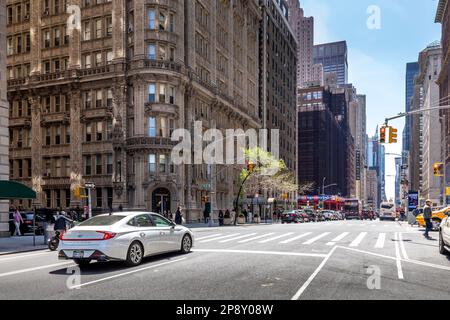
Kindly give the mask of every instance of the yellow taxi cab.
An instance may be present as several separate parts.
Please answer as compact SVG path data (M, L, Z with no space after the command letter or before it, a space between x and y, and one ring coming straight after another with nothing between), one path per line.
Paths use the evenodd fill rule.
M439 230L442 221L446 218L448 213L450 213L450 207L446 207L446 208L434 211L433 210L432 218L433 230ZM421 214L416 217L416 221L418 222L419 226L424 227L426 226L424 221L423 214Z

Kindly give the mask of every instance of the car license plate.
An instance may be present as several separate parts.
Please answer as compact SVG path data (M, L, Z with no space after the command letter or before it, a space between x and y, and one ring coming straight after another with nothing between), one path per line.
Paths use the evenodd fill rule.
M84 256L84 251L74 251L73 254L73 258L77 259L85 257Z

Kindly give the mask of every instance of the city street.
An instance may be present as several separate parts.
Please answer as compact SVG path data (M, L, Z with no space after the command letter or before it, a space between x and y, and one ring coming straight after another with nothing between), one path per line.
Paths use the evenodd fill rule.
M187 255L173 254L149 258L139 267L127 268L121 263L92 264L79 271L72 262L58 261L56 252L41 251L4 256L0 257L0 299L154 299L187 300L195 299L250 300L266 299L270 300L369 299L421 300L428 299L450 299L450 258L438 254L438 233L431 234L435 240L424 240L421 229L397 222L363 221L335 221L331 222L284 225L283 224L194 229L196 239L193 252Z

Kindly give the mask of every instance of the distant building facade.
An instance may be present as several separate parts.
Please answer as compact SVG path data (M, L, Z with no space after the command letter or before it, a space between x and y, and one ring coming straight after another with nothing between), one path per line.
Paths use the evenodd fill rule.
M337 84L343 85L348 83L348 50L346 41L337 42L315 45L313 48L313 64L321 64L323 67L323 73L331 72L335 72L337 76Z

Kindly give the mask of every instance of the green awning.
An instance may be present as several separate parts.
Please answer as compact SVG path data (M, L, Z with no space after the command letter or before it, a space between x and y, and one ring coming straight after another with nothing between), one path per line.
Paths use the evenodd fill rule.
M27 186L17 182L11 181L0 181L0 200L26 199L36 199L36 193L32 189Z

